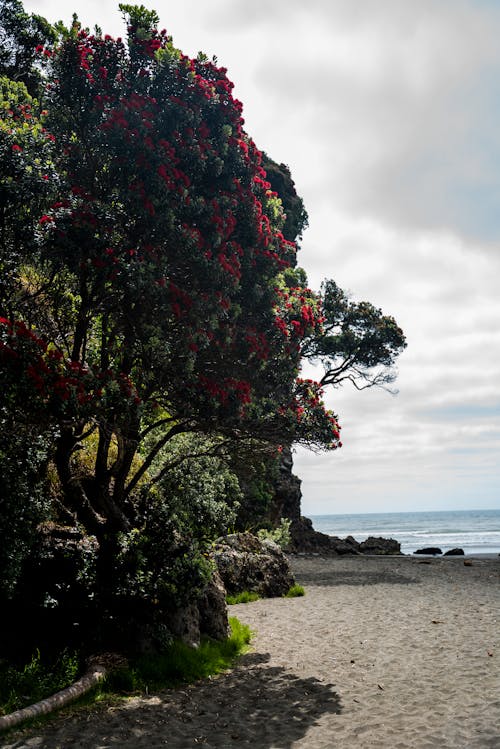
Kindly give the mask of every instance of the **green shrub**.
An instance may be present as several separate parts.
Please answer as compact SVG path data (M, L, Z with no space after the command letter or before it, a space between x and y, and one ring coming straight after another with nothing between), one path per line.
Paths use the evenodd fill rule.
M49 447L49 437L38 433L36 428L17 422L8 409L0 406L0 566L2 572L0 579L0 595L10 599L15 594L22 572L25 561L33 551L37 541L36 529L39 523L48 517L49 504L44 478L45 469Z
M39 701L67 687L78 678L80 669L80 660L77 654L65 651L54 661L43 660L38 650L33 656L30 662L22 666L9 665L5 663L0 666L0 714L7 714Z
M241 591L243 592L233 595L226 595L226 601L228 605L232 605L242 603L246 603L254 601L260 599L260 595L258 593L250 591Z
M294 584L288 591L285 595L286 598L300 597L305 595L305 591L304 587L298 584Z
M258 538L262 541L268 539L274 542L284 550L289 547L291 540L290 528L291 520L284 518L282 518L279 526L271 530L263 528L257 531Z

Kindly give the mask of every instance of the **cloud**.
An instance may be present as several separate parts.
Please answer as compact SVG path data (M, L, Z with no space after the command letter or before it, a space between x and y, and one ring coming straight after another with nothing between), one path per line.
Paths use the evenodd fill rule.
M498 86L500 59L497 38L500 17L497 9L481 8L471 3L361 3L362 14L344 3L309 3L273 30L272 45L262 39L263 54L254 71L255 86L259 88L265 108L282 113L276 124L286 123L304 151L299 169L306 185L313 179L323 196L335 195L338 208L381 218L401 225L419 228L452 228L465 236L486 239L500 238L496 206L500 191L500 143L498 131ZM257 36L264 21L256 18L253 30Z

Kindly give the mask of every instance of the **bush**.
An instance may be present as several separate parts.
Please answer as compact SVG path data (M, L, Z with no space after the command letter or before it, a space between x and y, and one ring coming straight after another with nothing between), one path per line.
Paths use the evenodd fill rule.
M272 541L278 545L282 550L286 550L289 546L291 541L291 536L290 532L291 520L284 518L282 518L279 526L271 530L269 530L262 528L257 533L258 538L262 541L267 539Z
M226 601L228 605L235 605L235 604L252 602L260 599L261 597L257 592L247 591L243 591L239 593L234 595L226 595Z
M18 666L3 664L0 668L0 714L6 714L22 708L44 699L68 686L78 678L80 667L80 659L76 653L64 651L56 660L43 660L38 650L33 656L30 662L23 666Z
M43 479L48 449L48 439L27 426L15 422L9 415L7 409L0 408L0 568L2 572L0 579L0 595L10 599L14 595L26 559L32 551L36 542L36 527L48 514L49 502L47 498L47 488Z
M305 590L302 585L296 584L292 586L291 587L285 595L285 597L290 598L297 597L301 597L305 595Z

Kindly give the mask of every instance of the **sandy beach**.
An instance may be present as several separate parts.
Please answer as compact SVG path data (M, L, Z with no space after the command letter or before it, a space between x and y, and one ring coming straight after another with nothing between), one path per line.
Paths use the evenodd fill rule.
M184 689L129 700L125 704L56 717L41 730L26 730L0 739L2 749L145 749L202 746L223 749L252 746L256 749L351 749L381 747L395 749L498 749L500 745L500 559L473 559L468 567L461 558L359 557L342 558L294 557L291 562L298 581L306 587L306 597L293 599L272 599L231 607L231 612L256 631L252 649L231 672Z

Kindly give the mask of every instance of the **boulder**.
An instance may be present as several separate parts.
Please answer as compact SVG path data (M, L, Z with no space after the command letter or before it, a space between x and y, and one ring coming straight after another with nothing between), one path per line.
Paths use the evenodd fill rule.
M215 569L210 580L198 599L163 614L163 622L173 637L181 640L190 646L198 647L203 636L207 636L215 640L224 641L229 635L228 613L226 599L226 590L218 570Z
M198 598L170 609L135 611L122 626L125 631L123 638L127 645L121 646L142 654L154 654L162 651L175 638L192 647L198 647L203 636L222 641L229 636L228 616L225 589L219 573L216 569L204 590Z
M450 550L449 550L444 553L444 556L463 556L465 551L461 548L454 548Z
M297 520L293 520L290 527L291 543L290 551L296 553L315 553L329 556L352 555L356 555L360 553L358 544L353 537L348 537L343 540L338 537L325 534L315 530L310 519L305 517L301 517Z
M370 537L359 544L359 549L362 554L379 555L396 555L401 554L401 548L400 544L397 540L378 537Z
M228 617L226 599L226 591L221 576L216 568L206 588L198 601L199 623L201 633L210 637L216 640L223 640L229 636Z
M268 540L262 541L250 533L236 533L220 539L216 542L212 556L226 590L230 594L236 594L245 591L255 592L264 597L278 597L287 593L294 581L288 560L282 550L273 542Z
M440 555L442 554L442 550L440 548L436 547L425 547L414 552L414 554L431 555Z

